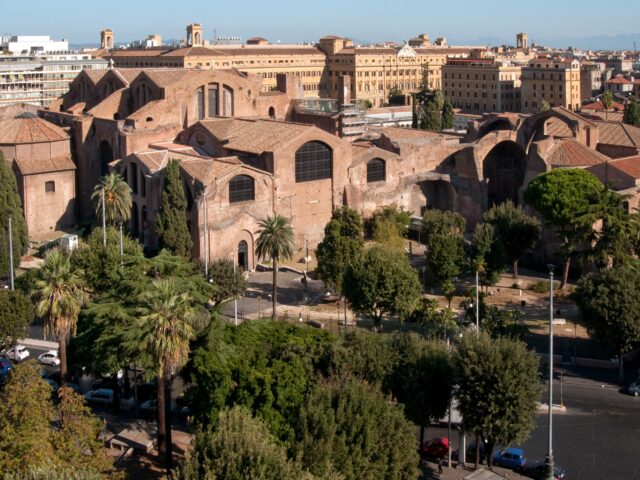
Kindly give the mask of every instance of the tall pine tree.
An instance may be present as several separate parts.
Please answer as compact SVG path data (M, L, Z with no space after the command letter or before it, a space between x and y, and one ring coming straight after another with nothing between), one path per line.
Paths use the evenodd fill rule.
M452 104L447 98L444 102L442 110L442 129L445 130L454 128L454 123L455 115Z
M6 163L2 152L0 152L0 278L8 278L9 270L8 218L11 214L12 221L13 258L14 268L19 265L21 256L24 252L27 245L27 228L22 209L20 197L18 193L16 178L9 165Z
M191 257L193 244L186 217L187 211L187 203L180 175L179 164L178 160L170 160L164 172L164 182L163 189L156 227L160 248L166 249L175 255L186 257Z

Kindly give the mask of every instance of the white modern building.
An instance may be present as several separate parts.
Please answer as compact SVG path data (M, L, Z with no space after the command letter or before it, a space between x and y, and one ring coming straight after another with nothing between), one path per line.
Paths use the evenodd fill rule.
M105 69L109 66L106 60L93 58L87 53L66 53L64 54L40 55L0 55L0 106L18 103L27 103L41 106L45 106L55 99L65 94L74 78L84 69Z
M69 52L68 40L64 39L57 41L53 40L48 36L28 36L18 35L16 36L3 36L0 48L3 52L9 52L15 55L26 55L42 53L54 53Z

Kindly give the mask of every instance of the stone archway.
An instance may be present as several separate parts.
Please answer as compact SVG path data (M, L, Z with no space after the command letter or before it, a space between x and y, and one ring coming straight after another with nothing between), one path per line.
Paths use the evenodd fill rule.
M422 192L426 198L426 209L435 209L444 211L449 210L453 211L456 210L456 198L454 189L450 182L443 180L428 180L420 183L419 185Z
M510 141L504 141L493 147L484 159L482 171L486 183L487 205L487 209L496 204L504 203L507 200L512 200L516 206L519 202L519 190L523 183L526 169L526 155L523 149L517 143Z
M246 240L242 240L238 243L237 250L237 263L238 267L244 271L248 271L249 267L249 253L248 244Z

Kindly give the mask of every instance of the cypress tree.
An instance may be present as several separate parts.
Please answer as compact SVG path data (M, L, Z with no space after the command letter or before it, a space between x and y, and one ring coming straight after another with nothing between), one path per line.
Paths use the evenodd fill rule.
M444 103L442 110L442 130L451 129L454 127L454 118L455 116L451 102L447 99Z
M624 110L623 123L638 127L640 127L640 106L634 96L625 104Z
M164 182L157 222L156 230L159 240L160 248L167 249L176 256L191 257L193 244L187 222L187 203L180 175L178 160L170 160L164 172Z
M9 166L5 161L3 154L0 151L0 278L6 278L9 274L9 259L8 216L12 215L13 264L15 268L19 266L21 257L25 250L28 239L26 222L24 218L20 197L18 191L16 179L14 174Z
M427 130L439 131L442 129L441 112L438 108L435 101L429 101L425 107L424 111L424 115L421 124L421 128Z

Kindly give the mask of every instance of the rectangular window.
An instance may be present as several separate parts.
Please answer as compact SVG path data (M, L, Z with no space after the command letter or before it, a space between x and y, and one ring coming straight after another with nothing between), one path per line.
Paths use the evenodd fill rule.
M208 117L210 118L214 117L218 115L218 90L217 85L209 85L208 90L208 103L209 101L208 110Z
M204 96L204 90L202 87L197 90L197 103L198 115L198 119L201 120L205 118Z
M49 181L45 182L45 192L48 193L54 193L55 191L55 182L53 181Z

